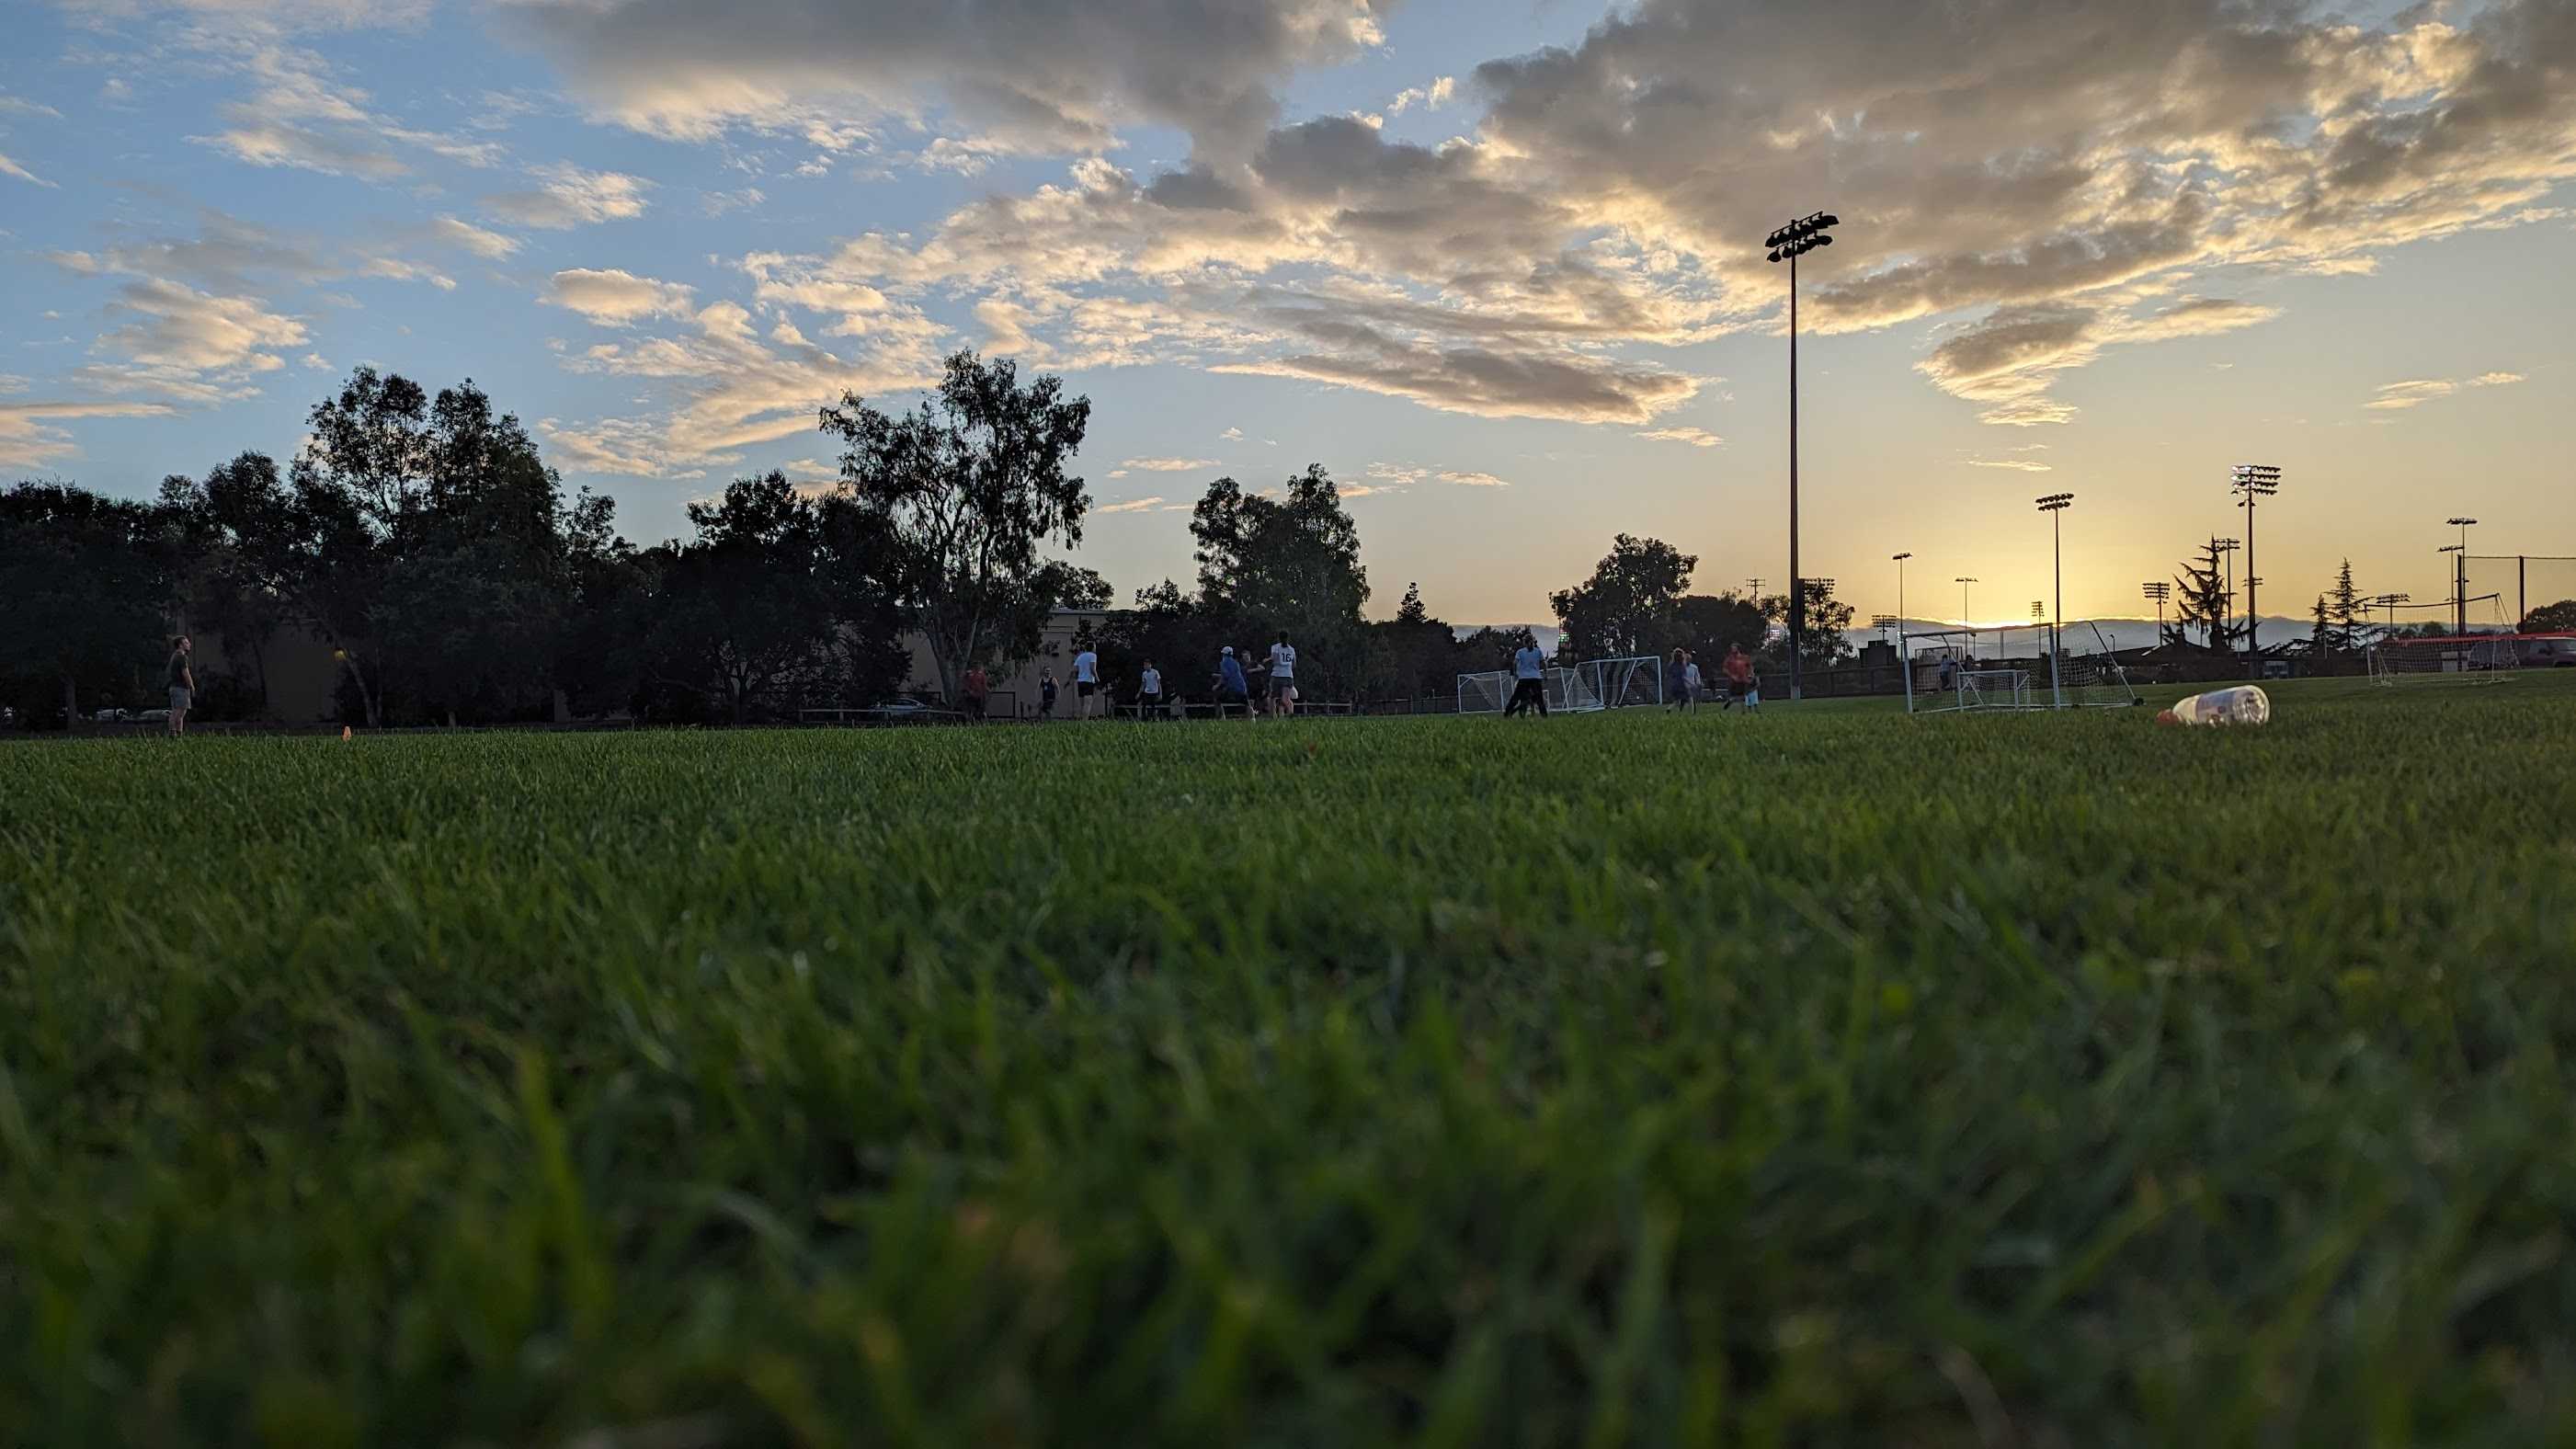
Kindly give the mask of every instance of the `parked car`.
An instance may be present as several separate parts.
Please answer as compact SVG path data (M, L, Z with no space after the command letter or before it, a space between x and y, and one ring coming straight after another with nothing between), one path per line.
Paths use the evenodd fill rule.
M2518 642L2519 665L2525 668L2576 668L2576 635L2559 635L2523 639Z
M167 723L170 712L167 708L157 708L143 711L133 716L134 719L147 723Z
M879 717L890 720L901 720L920 716L932 712L933 707L912 695L902 694L876 705L873 710Z
M106 707L95 711L91 718L95 722L127 722L134 718L133 713L122 708L114 707Z

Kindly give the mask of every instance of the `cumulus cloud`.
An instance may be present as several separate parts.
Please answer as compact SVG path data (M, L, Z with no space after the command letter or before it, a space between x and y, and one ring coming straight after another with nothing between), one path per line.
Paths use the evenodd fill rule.
M1239 427L1228 427L1219 435L1221 440L1232 441L1242 441L1245 435Z
M109 317L128 319L101 335L99 343L147 367L169 368L195 374L265 372L284 366L273 350L303 344L308 334L299 320L269 312L253 298L210 295L169 279L144 278L123 286L107 310Z
M703 140L735 125L793 132L815 123L845 129L942 109L1002 146L1098 151L1113 145L1120 125L1143 122L1182 126L1205 149L1245 144L1273 120L1278 109L1274 83L1298 68L1348 59L1381 40L1372 0L1175 0L1164 4L1063 6L1036 0L848 0L826 6L806 0L525 0L503 12L504 21L535 40L594 112L650 134Z
M567 163L532 167L529 174L540 183L536 188L499 193L484 198L485 208L502 219L533 228L561 230L594 223L640 217L646 210L644 193L652 183L624 173L590 171Z
M1635 436L1649 440L1681 443L1700 448L1716 447L1723 443L1723 437L1694 426L1676 426L1638 432Z
M1137 513L1155 510L1166 501L1162 496L1147 496L1136 499L1097 507L1093 512L1106 515Z
M622 269L570 269L556 272L540 301L576 312L597 324L622 327L652 317L686 315L694 305L692 287L637 276Z
M217 108L225 129L188 138L256 166L290 167L381 182L406 176L413 168L400 152L419 151L475 167L497 165L506 153L499 145L415 126L372 108L369 92L331 80L326 63L311 51L254 40L247 42L217 32L195 31L183 39L247 74L253 83L250 97Z
M2527 380L2526 375L2504 371L2492 371L2480 375L2470 380L2470 385L2481 387L2499 386L2517 384Z

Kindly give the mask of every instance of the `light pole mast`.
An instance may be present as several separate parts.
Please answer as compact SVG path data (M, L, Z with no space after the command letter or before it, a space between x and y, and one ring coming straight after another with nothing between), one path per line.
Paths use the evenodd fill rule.
M1905 584L1904 577L1904 562L1914 556L1908 551L1895 553L1891 557L1897 566L1898 606L1897 615L1900 650L1904 633L1905 608L1904 601Z
M1801 677L1804 603L1800 553L1798 469L1797 344L1797 297L1796 258L1804 252L1831 244L1830 228L1838 224L1838 217L1820 211L1782 226L1765 239L1769 262L1789 261L1789 556L1790 582L1786 608L1788 621L1790 700L1802 699Z
M2247 517L2246 550L2248 554L2248 636L2247 651L2250 673L2259 675L2259 615L2255 580L2256 558L2253 542L2255 537L2255 508L2258 498L2273 496L2280 486L2281 470L2276 466L2239 464L2232 471L2231 489L2242 497Z
M2143 596L2154 601L2157 606L2158 627L2156 637L2156 644L2159 648L2163 644L2164 618L2164 605L2171 595L2172 586L2169 581L2146 581L2143 585Z
M1969 586L1981 581L1973 577L1960 577L1953 580L1962 586L1962 623L1969 636L1969 652L1972 657L1976 642L1976 634L1969 609Z
M2477 519L2466 517L2454 517L2447 520L2449 524L2460 528L2458 548L2444 551L2455 553L2455 636L2466 634L2465 586L2466 530L2477 523Z
M2068 492L2043 496L2035 500L2038 510L2048 515L2052 524L2055 606L2051 635L2050 657L2053 699L2057 707L2063 708L2062 683L2059 657L2062 653L2063 600L2062 595L2062 513L2070 505L2074 495Z
M2240 539L2227 538L2214 541L2214 546L2222 557L2225 567L2225 582L2223 588L2221 618L2216 628L2216 636L2209 642L2214 650L2223 642L2226 631L2233 627L2233 606L2234 580L2232 554L2243 546Z

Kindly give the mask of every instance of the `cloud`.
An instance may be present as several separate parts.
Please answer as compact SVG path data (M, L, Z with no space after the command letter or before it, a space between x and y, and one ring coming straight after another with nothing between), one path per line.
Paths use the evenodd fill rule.
M385 183L409 174L412 168L396 149L416 150L474 167L497 165L507 153L498 145L413 126L370 108L370 93L331 81L324 60L310 51L204 30L184 32L180 41L212 54L252 78L252 95L217 108L226 129L189 139L256 166L294 168Z
M844 129L943 112L1008 148L1100 151L1114 144L1118 127L1135 123L1178 125L1204 150L1249 144L1279 111L1273 83L1300 68L1352 58L1381 40L1370 0L1182 0L1160 5L995 5L963 0L526 0L501 12L503 23L536 42L593 112L652 135L703 140L736 126L793 134L815 124Z
M61 119L61 113L53 107L8 94L0 94L0 116L17 115L56 120Z
M1244 439L1245 435L1239 427L1228 427L1219 435L1222 440L1231 441L1240 441Z
M0 467L39 468L79 453L66 431L48 425L54 421L96 418L127 418L169 416L177 412L171 405L153 402L0 402Z
M1219 460L1172 457L1125 458L1120 465L1124 469L1154 472L1179 472L1192 471L1220 466Z
M1136 499L1097 507L1093 512L1106 515L1136 513L1155 510L1166 501L1162 496L1147 496Z
M2061 372L2091 364L2106 347L2216 334L2259 323L2279 315L2276 308L2235 299L2194 297L2154 310L2110 299L2099 305L2056 303L1999 307L1941 340L1915 367L1946 393L1987 405L1979 419L1993 425L2023 426L2070 421L2077 408L2047 395Z
M2053 465L2033 460L2021 459L1997 459L1969 458L1962 460L1967 466L1982 468L2041 473L2053 471Z
M641 277L620 269L569 269L554 273L542 301L578 313L594 323L621 328L651 317L686 315L694 306L692 287Z
M361 270L360 275L378 279L402 281L424 281L443 291L453 291L457 285L454 279L422 265L391 257L378 257L368 262Z
M36 175L28 170L4 153L0 153L0 175L6 175L48 189L58 189L56 183Z
M1723 443L1724 438L1694 426L1676 426L1637 432L1635 436L1649 440L1684 443L1699 448L1717 447Z
M1391 99L1386 109L1389 116L1399 116L1417 104L1429 109L1437 109L1447 105L1455 97L1455 77L1444 76L1436 79L1426 87L1407 88Z
M272 349L302 345L307 337L305 326L295 318L272 313L254 298L211 295L167 279L147 277L125 285L107 309L109 316L131 319L100 336L100 345L122 353L137 364L193 374L264 372L284 366Z
M1441 481L1461 486L1482 487L1510 487L1509 482L1490 473L1477 471L1461 471L1443 470L1436 475Z
M541 182L537 189L498 193L484 198L485 209L503 219L534 228L562 230L582 225L639 217L647 210L643 194L653 183L624 173L589 171L566 163L532 167L529 174Z
M766 194L758 187L745 187L732 191L713 191L702 194L701 203L702 213L710 217L719 217L733 211L756 208L767 200Z
M435 240L489 260L503 260L514 254L522 244L516 239L450 216L439 216L430 224L429 233Z
M2464 387L2489 387L2513 385L2527 380L2523 374L2500 371L2491 371L2463 381L2452 379L2414 379L2380 385L2372 399L2363 405L2366 410L2391 412L2409 410L2427 403L2456 394Z

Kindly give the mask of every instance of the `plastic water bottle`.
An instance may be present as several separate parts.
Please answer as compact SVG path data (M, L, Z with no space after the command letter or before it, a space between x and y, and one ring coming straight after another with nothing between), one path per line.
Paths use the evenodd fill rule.
M2182 700L2160 714L2159 721L2187 725L2261 725L2269 721L2270 711L2268 696L2259 686L2245 685L2200 694Z

